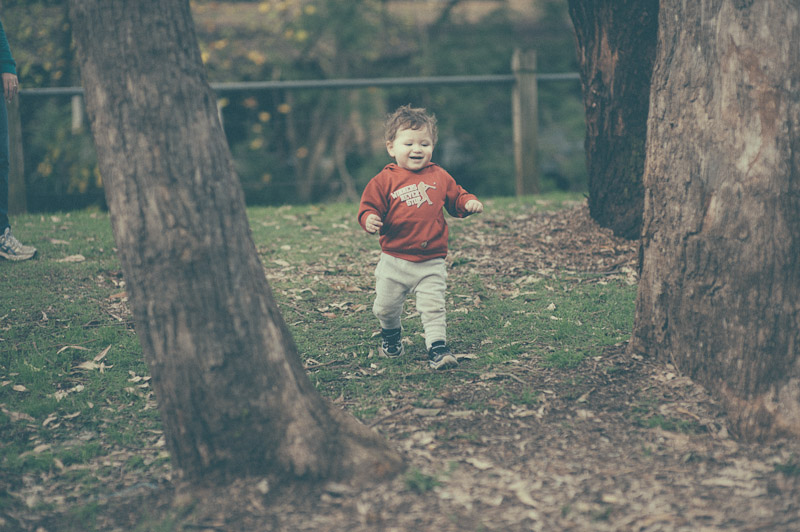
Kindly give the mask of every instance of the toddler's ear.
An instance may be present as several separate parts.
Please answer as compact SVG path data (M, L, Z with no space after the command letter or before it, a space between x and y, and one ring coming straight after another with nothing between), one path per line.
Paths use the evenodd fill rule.
M394 150L393 143L392 141L386 141L386 148L388 153L390 157L394 158L395 156Z

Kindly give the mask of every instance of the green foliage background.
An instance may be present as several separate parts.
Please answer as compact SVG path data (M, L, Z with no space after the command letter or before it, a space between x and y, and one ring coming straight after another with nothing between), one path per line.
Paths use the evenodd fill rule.
M532 0L530 10L516 12L508 2L377 0L273 0L242 2L191 1L198 37L211 82L501 74L508 74L514 48L537 49L540 72L577 72L573 33L565 0ZM374 89L220 92L221 117L249 204L307 203L335 199L356 199L366 182L390 161L383 146L382 123L386 113L407 102L427 108L439 118L440 142L433 157L469 190L483 197L514 195L514 170L509 86L465 86ZM35 97L22 94L22 111L28 203L31 210L60 210L103 203L102 180L98 172L88 127L72 130L70 97ZM3 1L2 19L18 64L22 88L74 86L80 85L64 0ZM586 180L583 151L584 121L578 81L539 83L541 189L585 190Z

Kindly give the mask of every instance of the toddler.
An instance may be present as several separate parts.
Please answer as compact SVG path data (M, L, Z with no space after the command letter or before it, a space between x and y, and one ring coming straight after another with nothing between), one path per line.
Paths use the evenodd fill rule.
M382 341L380 352L383 356L396 357L403 355L401 316L406 296L410 293L416 294L416 304L423 325L430 367L440 369L457 366L458 362L447 345L445 307L446 273L445 259L448 248L448 227L443 216L443 207L454 217L463 217L484 211L482 203L456 183L452 176L431 161L437 134L436 118L422 110L409 105L398 108L387 120L385 131L386 149L395 162L388 165L368 183L362 195L358 216L359 223L369 233L379 232L382 252L376 270L376 297L372 311L380 322Z

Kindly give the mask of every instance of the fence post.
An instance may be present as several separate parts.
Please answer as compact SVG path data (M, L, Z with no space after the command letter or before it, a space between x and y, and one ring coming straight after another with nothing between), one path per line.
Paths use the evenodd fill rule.
M513 136L516 178L516 195L534 194L539 192L539 181L537 164L538 136L538 104L536 72L536 52L532 50L523 51L515 49L512 59L512 70L516 79L512 94L513 128Z
M9 135L9 213L18 214L27 212L26 190L24 168L22 132L20 110L20 98L18 94L12 101L7 103Z
M84 124L83 101L82 96L78 95L73 95L71 98L71 105L72 123L71 128L73 133L79 133L83 128Z

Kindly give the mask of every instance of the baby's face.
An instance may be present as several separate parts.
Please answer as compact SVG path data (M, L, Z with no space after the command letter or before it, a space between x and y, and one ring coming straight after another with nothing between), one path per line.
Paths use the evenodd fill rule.
M422 129L399 129L393 141L387 141L386 145L389 155L394 158L399 167L412 171L418 171L424 168L431 161L434 145L431 135L427 128Z

